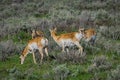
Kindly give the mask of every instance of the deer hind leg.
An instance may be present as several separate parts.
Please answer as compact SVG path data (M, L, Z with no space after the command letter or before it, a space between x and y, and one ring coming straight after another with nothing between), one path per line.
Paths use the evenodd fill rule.
M48 53L48 48L46 46L45 51L47 58L47 60L49 60Z
M83 47L78 43L80 42L75 42L75 45L79 48L79 52L81 53L82 56L83 51Z
M65 52L65 46L63 42L62 47L62 52Z
M33 56L33 60L36 65L36 61L34 51L32 52Z
M43 57L43 53L42 49L39 49L39 54L40 52L41 58L40 63L42 63Z
M69 47L67 46L66 45L65 49L68 54L69 52Z
M69 53L69 49L67 48L66 47L66 52Z
M48 55L48 51L46 46L45 51L47 57Z

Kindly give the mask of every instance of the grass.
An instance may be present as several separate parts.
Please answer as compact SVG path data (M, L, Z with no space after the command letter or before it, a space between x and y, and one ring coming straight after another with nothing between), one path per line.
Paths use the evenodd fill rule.
M20 64L20 60L19 55L15 55L10 57L9 58L6 62L0 62L0 77L3 78L9 76L9 70L15 67L16 68L22 72L24 73L25 72L30 69L33 69L33 72L31 72L35 75L39 75L40 78L41 76L41 79L39 80L44 80L43 75L54 71L53 70L56 66L63 65L58 63L57 64L56 60L45 60L44 58L43 63L41 66L38 62L38 64L34 64L32 59L32 55L30 53L26 58L24 64L22 65ZM88 68L91 64L91 60L93 59L93 55L92 54L88 54L87 57L87 61L85 63L81 64L82 63L75 63L67 62L63 63L67 65L66 66L70 72L70 73L67 78L67 80L89 80L95 76L92 76L96 74L94 73L89 73L87 70ZM105 80L106 80L108 70L101 70L103 71L96 72L100 79ZM120 59L119 58L115 59L112 59L112 55L111 57L109 53L108 52L109 61L113 63L114 64L112 68L112 69L116 68L116 67L119 63ZM101 55L99 52L97 55ZM51 77L50 80L52 80Z
M83 63L72 63L71 61L67 61L60 63L59 63L55 60L45 60L44 58L43 63L42 65L38 64L40 63L36 64L33 63L32 54L30 54L27 56L23 65L20 64L20 59L18 54L14 55L9 57L7 61L3 62L0 62L0 78L3 79L8 76L10 76L9 71L14 68L16 68L23 73L30 71L28 70L32 71L31 75L34 75L38 77L39 78L41 78L38 80L52 80L54 79L54 75L56 75L53 70L56 67L61 65L66 64L66 67L70 72L67 77L67 78L64 79L69 80L89 80L97 77L103 80L106 80L108 72L113 69L115 69L117 65L119 65L120 58L115 53L107 52L104 50L100 50L95 53L95 54L91 52L94 52L94 50L90 51L92 49L90 48L86 49L85 48L86 54L87 52L86 57L87 57L85 62ZM93 60L95 56L102 56L100 55L105 55L110 63L112 63L112 68L109 70L101 70L101 71L99 70L93 73L88 72L88 67L92 64L92 60ZM21 33L14 35L13 40L14 38L14 42L18 42L17 37L18 36L24 37L29 35L28 34L23 32L19 32ZM61 53L60 51L62 50L55 50L48 53L51 55L56 55ZM23 40L23 43L26 43L27 40L25 40L31 37L28 37ZM48 77L45 78L42 76L46 76L44 75L48 74ZM49 78L49 76L50 76L52 77ZM24 35L24 36L21 35L25 34Z
M2 0L0 11L1 9L1 16L3 16L0 22L1 23L5 22L4 25L3 32L1 29L0 35L3 34L4 30L5 29L9 28L8 32L5 30L6 31L6 35L1 38L1 41L7 41L8 39L12 39L14 43L18 43L15 45L19 46L19 44L27 45L27 41L31 38L30 34L23 31L19 29L24 27L25 25L28 29L32 28L32 29L36 27L42 30L47 33L46 34L47 38L50 39L50 34L48 30L50 28L54 26L58 27L58 35L62 33L72 32L73 31L77 31L78 27L80 26L87 27L92 27L99 26L99 24L97 25L88 25L86 24L87 22L82 23L79 19L83 20L87 18L86 14L82 15L81 12L87 11L84 13L87 13L91 20L93 17L93 23L95 23L95 22L94 17L96 18L95 19L102 20L107 19L108 21L109 22L109 17L117 18L116 19L116 23L115 26L119 24L117 22L119 22L117 16L112 13L111 13L111 9L113 9L113 1L109 0L102 2L97 3L99 2L88 0L84 1L75 0L77 1L69 0L60 0L62 1L54 0L50 1L46 0L40 0L42 1L37 0L33 1L35 0L30 1L28 0L21 3L16 3L12 4L12 1L10 1L4 0L3 2ZM108 73L111 70L115 69L120 63L120 55L116 55L118 54L114 52L109 52L106 50L102 50L102 46L99 51L94 52L94 47L92 50L91 46L89 49L85 48L86 54L86 58L84 63L74 63L70 61L66 61L58 64L57 60L48 60L48 61L44 59L42 65L33 63L32 56L31 54L28 55L23 65L20 64L20 59L18 54L9 57L7 61L3 62L0 62L0 79L2 80L6 77L11 76L9 73L10 70L15 68L23 73L23 74L27 72L29 74L37 76L40 80L55 80L53 76L58 76L58 75L54 73L54 68L65 64L64 68L69 70L70 71L65 80L96 80L97 77L101 80L106 80ZM88 69L92 62L95 56L100 56L102 55L106 56L108 61L112 63L112 67L108 70L96 70L98 71L92 73L88 72ZM58 48L54 49L55 45L51 42L53 46L52 47L54 48L50 48L49 54L51 55L55 55L60 54L60 49ZM13 35L12 36L9 32L15 29L18 28L18 33ZM110 38L105 37L113 42L113 43L118 44L120 43L120 40L111 40L111 38ZM103 14L98 17L91 15L97 15L95 14L99 12L101 14ZM70 19L70 20L74 20L67 23L68 22L66 21ZM120 11L116 9L116 14ZM110 26L108 22L105 26ZM109 13L111 14L104 15L105 13ZM114 20L112 24L110 21L112 27L114 22ZM114 45L113 49L110 50L113 50L116 46ZM104 26L105 22L101 24ZM116 4L116 8L117 9L117 3L114 4ZM65 23L62 26L61 23ZM85 24L81 26L81 23ZM113 44L111 43L107 43L111 45ZM104 11L99 11L102 9ZM76 26L77 23L79 26ZM2 29L3 25L1 25ZM45 78L42 76L46 76ZM30 79L26 79L24 80L28 80ZM44 29L41 28L44 27ZM95 5L98 4L100 5ZM106 16L108 17L103 17Z

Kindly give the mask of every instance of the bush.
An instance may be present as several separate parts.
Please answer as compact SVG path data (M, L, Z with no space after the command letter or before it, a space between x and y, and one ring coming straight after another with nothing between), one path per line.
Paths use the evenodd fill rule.
M83 74L87 72L86 71L85 67L81 66L82 65L78 65L70 69L71 73L70 75L73 77L77 77L79 74Z
M73 50L68 53L59 53L56 57L58 63L72 62L73 63L84 63L86 60L86 55L85 57L86 53L82 53L84 54L80 56L80 55L79 51L75 51Z
M55 80L57 79L64 80L66 77L67 79L68 73L69 75L69 70L66 66L66 64L62 64L64 65L60 65L54 68L53 69L55 75L54 79L55 77Z
M95 57L93 60L93 65L97 67L102 69L106 69L111 67L111 63L107 60L106 56L102 55L101 56Z
M118 65L116 69L110 71L108 75L107 76L107 80L120 80L120 65Z
M58 80L66 80L70 72L68 68L67 69L66 64L63 64L59 65L53 68L51 72L48 73L43 75L44 80L45 79Z
M113 21L111 20L113 20L111 16L106 10L101 9L99 10L98 10L96 14L95 23L99 25L111 25Z
M107 60L106 56L102 55L100 56L95 57L92 61L92 65L88 67L88 72L94 72L102 70L109 70L111 68L112 64Z
M102 80L100 77L100 73L99 72L95 72L90 80Z
M117 26L108 26L110 27L104 26L100 26L100 30L99 31L101 32L102 36L104 36L111 39L116 40L120 40L120 30L119 26L115 25Z
M25 78L24 74L19 70L15 67L12 68L8 70L9 76L5 79L10 80L14 80L19 79L17 80L24 79Z
M9 75L4 79L7 80L39 80L39 79L38 75L33 74L33 70L35 69L31 68L30 68L24 72L23 72L15 67L12 68L7 70Z
M15 44L14 44L12 40L7 40L9 41L6 41L2 42L4 41L0 42L0 53L1 57L0 55L0 61L4 61L7 60L8 57L16 53L17 52L17 48Z

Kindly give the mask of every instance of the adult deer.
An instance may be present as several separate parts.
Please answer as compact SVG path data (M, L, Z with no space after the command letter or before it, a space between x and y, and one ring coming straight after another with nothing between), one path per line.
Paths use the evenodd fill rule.
M94 45L96 38L96 31L94 29L90 28L90 29L85 30L84 35L85 41L90 42L90 44Z
M41 56L41 60L40 63L42 63L43 55L43 49L45 49L45 52L48 57L48 52L47 48L48 44L48 40L46 38L42 37L36 37L36 38L29 40L29 41L27 45L24 49L20 57L21 59L21 64L23 64L26 56L28 55L26 54L32 53L33 55L33 60L36 65L36 62L35 57L34 50L38 49Z
M85 29L79 29L79 31L78 32L74 32L68 33L57 35L56 33L56 29L55 27L52 31L50 28L49 32L50 31L52 37L59 46L62 47L62 52L65 52L65 48L68 53L68 50L69 52L68 47L71 47L75 45L79 48L79 51L82 55L83 51L83 47L79 44L79 42L84 35L83 30Z

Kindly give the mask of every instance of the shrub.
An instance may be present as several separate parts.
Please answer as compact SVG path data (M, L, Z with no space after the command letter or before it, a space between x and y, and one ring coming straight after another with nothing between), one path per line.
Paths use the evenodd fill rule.
M90 80L101 80L100 75L100 73L99 72L95 72Z
M58 80L66 80L70 72L68 68L67 69L66 64L63 64L59 65L53 68L51 72L48 73L43 75L43 78L45 79L49 78L47 79Z
M108 75L107 76L107 80L120 80L120 65L118 65L116 69L110 71Z
M101 9L97 11L95 19L95 23L99 25L111 25L112 23L112 19L111 15L105 10Z
M25 78L24 74L19 70L15 67L12 68L8 70L9 76L5 79L9 80L13 79L14 80L19 79L17 80L24 79Z
M38 75L31 74L27 76L26 80L39 80L39 79Z
M80 24L81 26L86 28L93 27L94 27L93 24L94 26L94 21L95 17L96 13L95 15L96 12L95 11L83 10L80 15Z
M16 45L14 44L12 40L7 40L9 41L4 41L0 42L0 55L1 55L0 59L1 61L5 61L8 57L16 53L17 49Z
M7 80L39 80L39 79L38 75L33 74L33 70L35 69L31 68L30 68L24 72L23 72L15 67L12 68L7 70L9 75L4 79Z
M88 72L95 72L101 70L106 70L110 69L112 65L111 64L107 59L106 56L103 55L95 57L92 61L92 65L88 67Z
M66 62L79 63L84 63L86 60L86 55L85 57L86 53L83 53L83 55L81 57L79 51L71 50L73 51L71 51L68 53L60 53L56 56L57 62L62 63Z
M111 63L107 60L106 56L102 55L101 56L95 57L93 61L93 65L94 65L99 68L104 69L110 68L111 67Z
M60 65L54 68L53 69L55 75L54 79L55 77L55 80L59 78L61 80L65 80L63 79L67 78L68 74L69 74L69 70L66 66L66 64L62 64L64 65Z
M86 71L85 67L84 67L80 65L76 65L78 66L74 66L74 67L70 69L70 73L72 74L69 74L73 77L77 77L79 74L83 74L87 72Z
M102 36L104 36L111 39L116 40L120 40L120 30L119 26L115 25L117 26L108 26L110 27L104 26L100 26L100 30L99 31L101 32Z

